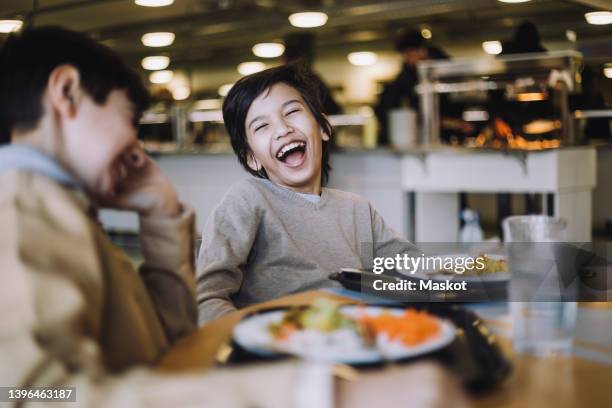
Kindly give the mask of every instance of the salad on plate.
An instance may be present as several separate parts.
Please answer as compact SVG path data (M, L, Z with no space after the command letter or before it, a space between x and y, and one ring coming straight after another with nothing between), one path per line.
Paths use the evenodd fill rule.
M280 353L293 355L312 360L352 363L369 363L413 357L439 349L447 345L453 340L455 329L451 323L425 311L410 308L404 309L373 306L344 306L325 298L321 298L308 307L271 311L251 316L241 322L234 330L234 340L242 347L256 354L267 355Z

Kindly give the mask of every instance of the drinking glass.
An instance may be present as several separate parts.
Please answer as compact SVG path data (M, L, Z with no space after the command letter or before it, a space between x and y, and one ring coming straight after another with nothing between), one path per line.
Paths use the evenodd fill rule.
M510 305L513 333L513 347L518 352L540 356L571 353L575 327L577 305L575 301L564 301L568 299L573 300L572 292L577 290L575 286L564 287L557 255L560 248L566 240L567 224L563 219L539 215L507 217L503 223L504 239L507 243L508 265L511 272L510 293Z

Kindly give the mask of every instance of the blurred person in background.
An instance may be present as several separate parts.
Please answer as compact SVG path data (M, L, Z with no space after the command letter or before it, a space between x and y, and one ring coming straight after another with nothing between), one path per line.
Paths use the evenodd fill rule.
M502 42L502 51L501 55L530 53L540 53L548 51L541 43L540 33L535 24L530 21L524 21L516 28L511 39Z
M492 120L498 117L502 119L511 126L514 132L523 133L523 126L528 123L534 120L552 117L556 115L552 102L548 100L526 102L507 99L505 89L490 92L491 100L490 112ZM535 25L529 21L524 21L515 30L511 39L502 42L502 51L499 56L507 56L515 54L544 53L549 52L541 43L540 33Z
M581 72L582 82L582 89L580 93L574 95L570 95L570 108L572 111L577 110L603 110L608 109L600 86L601 82L606 80L602 73L604 68L596 65L595 68L586 64ZM592 140L596 139L600 140L609 141L612 139L611 128L611 119L608 117L594 118L587 119L583 129L584 137L588 140Z
M439 48L431 44L423 36L420 30L414 29L401 30L396 37L394 46L396 50L402 56L402 69L395 79L390 83L385 85L377 103L375 110L379 125L379 132L378 145L388 145L390 141L388 117L390 111L401 107L408 107L420 113L420 103L419 96L416 91L416 86L419 81L417 70L417 63L427 60L442 60L449 59L448 55ZM441 136L443 141L449 142L453 136L461 137L473 133L474 129L472 125L460 119L462 110L450 103L446 95L440 95Z
M76 402L81 406L131 406L284 407L339 407L392 406L464 406L466 401L453 380L440 367L426 363L362 374L350 381L333 378L331 366L290 363L221 370L210 374L168 375L156 374L148 369L174 341L195 329L196 315L193 274L194 212L180 203L172 185L156 165L141 149L136 139L138 119L148 103L148 94L139 77L110 49L81 34L60 28L42 26L11 35L0 51L0 133L4 145L0 149L0 223L5 229L0 242L0 382L3 386L24 389L31 387L76 388ZM144 263L137 272L126 255L112 244L96 218L96 208L114 208L138 212Z

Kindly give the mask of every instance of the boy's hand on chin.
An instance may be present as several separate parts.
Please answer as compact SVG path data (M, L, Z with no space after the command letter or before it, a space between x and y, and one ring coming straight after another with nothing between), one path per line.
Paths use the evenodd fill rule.
M124 210L134 211L143 216L173 217L180 214L181 208L175 189L167 177L159 168L144 152L141 148L137 147L120 158L123 166L121 180L117 181L113 194L97 199L98 203L103 207Z

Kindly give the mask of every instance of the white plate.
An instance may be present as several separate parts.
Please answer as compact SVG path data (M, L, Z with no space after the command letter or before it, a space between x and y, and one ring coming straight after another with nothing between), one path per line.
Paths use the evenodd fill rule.
M510 272L508 271L482 275L469 275L454 273L441 273L437 270L431 270L423 269L411 276L428 279L439 281L444 281L448 280L472 282L508 282L510 279ZM445 258L474 257L472 255L464 254L444 254L435 256ZM502 255L490 254L486 254L487 257L496 260L506 260L506 257Z
M282 343L275 340L269 331L270 324L282 321L284 310L279 310L254 315L243 320L234 328L233 335L234 341L243 348L248 351L261 356L272 356L280 353L291 354L307 360L325 362L355 364L373 363L389 360L395 360L413 357L428 353L442 348L449 344L455 337L455 326L449 321L436 318L441 327L438 335L414 347L408 347L398 342L391 342L384 336L377 336L375 347L369 347L361 344L359 337L350 330L339 330L330 334L325 334L311 330L302 331L294 333L288 341ZM340 308L343 313L349 316L355 316L359 313L365 313L372 316L376 316L384 311L398 315L403 314L403 309L375 307L344 306Z

